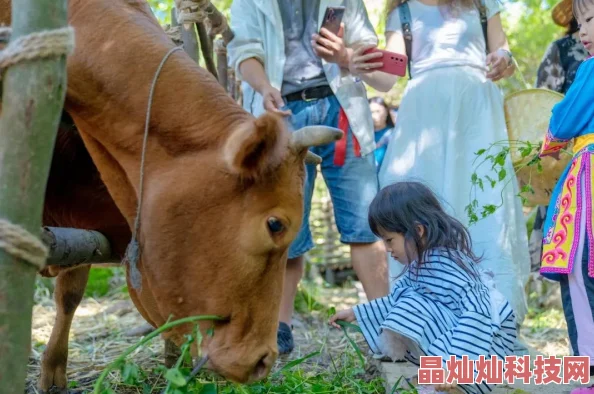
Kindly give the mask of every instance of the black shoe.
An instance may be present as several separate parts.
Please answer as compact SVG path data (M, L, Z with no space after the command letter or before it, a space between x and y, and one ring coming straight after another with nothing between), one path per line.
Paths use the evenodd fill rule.
M294 342L291 327L284 322L280 322L277 334L277 342L279 354L287 354L291 352L294 348Z

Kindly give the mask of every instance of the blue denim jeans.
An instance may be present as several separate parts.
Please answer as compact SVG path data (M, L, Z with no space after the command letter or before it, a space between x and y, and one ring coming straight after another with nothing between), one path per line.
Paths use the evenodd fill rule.
M368 222L368 210L371 202L377 193L379 185L377 175L374 154L369 154L364 157L356 157L354 150L352 132L349 127L345 162L343 166L334 166L335 143L310 148L309 150L322 158L321 171L331 196L334 207L335 221L343 243L372 243L379 239L371 232ZM291 101L284 108L292 110L292 115L289 119L290 127L294 130L307 126L316 125L324 125L337 127L340 111L340 106L337 99L333 95L322 99L310 101ZM304 213L302 226L296 238L291 245L289 251L289 258L299 257L314 247L312 236L309 225L309 217L317 170L315 165L306 165L306 178L304 188Z

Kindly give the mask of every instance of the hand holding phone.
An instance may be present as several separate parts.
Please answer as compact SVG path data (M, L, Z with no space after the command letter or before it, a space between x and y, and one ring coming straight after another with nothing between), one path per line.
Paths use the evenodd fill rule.
M345 6L338 6L336 7L327 7L325 13L322 24L321 28L325 28L337 36L340 29L340 27L345 11Z
M330 63L335 63L344 68L347 68L349 64L349 54L342 37L344 33L344 26L341 22L345 11L345 7L327 7L322 25L319 34L313 34L311 43L315 53L324 60Z
M373 54L376 56L369 60L371 71L381 71L390 74L404 77L406 74L408 59L406 55L392 52L375 48L370 48L363 51L364 56Z

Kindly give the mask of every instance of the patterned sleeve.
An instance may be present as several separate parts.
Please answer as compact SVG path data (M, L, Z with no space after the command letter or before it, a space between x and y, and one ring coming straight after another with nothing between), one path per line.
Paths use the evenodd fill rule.
M379 339L382 329L382 325L400 297L407 288L406 274L396 282L394 287L389 295L384 297L375 299L367 303L356 305L353 309L358 324L371 350L376 354L380 354L381 350L379 344Z
M590 121L594 116L594 85L591 81L594 77L594 59L590 59L582 63L577 72L574 82L568 90L564 99L553 107L552 115L549 124L549 129L546 135L541 151L540 155L545 156L558 151L564 147L572 139L583 133L586 129Z
M544 88L559 92L563 92L563 86L565 82L566 73L561 64L559 47L556 42L553 42L547 49L537 72L536 88Z

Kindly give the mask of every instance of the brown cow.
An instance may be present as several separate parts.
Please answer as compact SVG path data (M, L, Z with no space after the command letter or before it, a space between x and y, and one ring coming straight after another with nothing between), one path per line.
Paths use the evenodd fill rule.
M160 326L168 319L203 314L222 315L227 321L214 323L215 335L204 339L203 350L209 355L211 367L231 380L243 382L266 377L276 357L276 335L278 310L288 247L300 227L302 214L302 188L307 145L327 143L341 135L329 130L290 134L281 118L270 113L255 119L229 97L215 79L180 50L170 57L159 76L153 103L145 171L144 197L140 235L142 288L139 292L130 287L130 295L143 317L154 326ZM59 131L47 191L43 224L95 229L105 234L121 257L128 242L135 216L138 192L139 164L149 88L158 65L172 45L144 0L69 0L69 22L76 30L76 50L68 59L68 85L65 109L74 121L77 131L64 122ZM57 275L55 297L57 304L56 322L42 362L40 389L45 392L53 386L65 390L69 331L72 318L85 290L89 266L70 269L47 269L44 274ZM179 345L192 327L188 325L171 330L166 336ZM0 0L0 24L10 24L10 0ZM200 325L204 331L212 322Z

